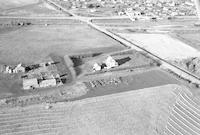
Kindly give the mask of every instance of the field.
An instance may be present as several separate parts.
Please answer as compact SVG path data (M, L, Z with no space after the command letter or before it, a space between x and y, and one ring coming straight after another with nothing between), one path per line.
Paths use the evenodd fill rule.
M77 99L82 99L91 97L100 96L116 93L118 93L135 90L151 87L162 86L162 85L171 84L181 84L181 82L172 76L171 77L168 73L158 69L146 69L142 71L141 69L138 69L138 71L136 70L132 72L129 72L115 73L96 76L96 78L90 77L89 76L90 81L86 81L86 83L88 87L90 90L84 95ZM95 85L96 83L96 87L92 87L91 84L92 81Z
M29 1L25 0L9 0L5 2L5 0L0 0L0 10L10 9L20 7L29 5L34 4L39 2L39 0L27 0Z
M0 45L1 49L0 58L0 63L12 64L21 62L26 63L33 63L47 56L51 53L55 53L61 56L72 53L77 52L81 53L86 52L108 52L120 50L124 48L121 44L97 31L94 30L86 25L81 24L77 25L51 25L47 26L43 25L33 25L25 27L21 27L14 31L5 32L2 34L0 34Z
M121 36L134 43L135 43L141 47L158 56L163 59L167 60L171 60L182 59L193 57L198 57L200 56L200 52L197 50L180 41L169 36L164 34L149 34L135 33L131 34L117 33Z
M0 16L21 16L25 17L29 16L34 17L39 17L37 16L41 17L46 16L44 17L50 16L50 17L54 16L59 17L69 16L70 15L64 14L62 12L55 9L49 5L43 2L39 2L37 3L28 5L18 8L13 8L1 11Z
M197 31L191 32L187 31L189 32L186 31L182 33L181 31L176 33L176 37L189 45L197 49L198 50L200 50L200 38L199 40L200 34L198 29Z
M165 135L175 134L177 135L188 134L199 135L200 133L200 114L199 116L200 109L200 105L199 98L194 97L191 93L180 93L172 109L170 113L170 117L168 119L167 125L165 131Z
M128 135L132 134L145 135L162 135L170 112L169 107L173 105L176 100L176 97L183 88L177 85L165 85L165 86L149 88L140 90L127 92L118 94L109 95L101 97L97 97L83 100L65 103L60 103L48 105L43 104L37 105L21 108L22 107L1 110L0 113L0 134L2 135L27 134L31 135L40 134L56 134L63 135L67 134L71 135L82 134L82 135L89 134L114 135L119 134Z
M22 81L19 80L17 76L10 76L8 77L2 74L0 74L0 98L5 97L7 97L17 95L21 95L23 93L22 90L22 86L23 85L18 85L20 84L21 81L21 84L22 84Z

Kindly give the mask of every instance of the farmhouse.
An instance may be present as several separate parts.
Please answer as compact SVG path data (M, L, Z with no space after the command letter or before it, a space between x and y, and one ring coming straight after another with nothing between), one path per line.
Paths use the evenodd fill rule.
M119 66L118 65L118 63L110 56L108 56L106 60L103 62L106 64L106 68L109 69L115 67Z

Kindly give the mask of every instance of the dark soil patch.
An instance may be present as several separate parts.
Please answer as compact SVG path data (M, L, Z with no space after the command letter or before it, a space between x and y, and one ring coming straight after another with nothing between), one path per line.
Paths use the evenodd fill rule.
M114 82L108 85L103 86L103 85L99 83L96 88L92 88L91 84L88 82L86 82L86 84L90 90L86 95L82 96L79 98L77 99L82 99L91 97L100 96L122 92L140 89L145 88L158 86L168 84L180 84L180 82L176 79L171 76L165 72L160 70L154 70L150 71L142 73L129 76L123 77L120 78L121 82L116 84ZM104 82L107 82L113 79L111 76L111 79L104 80Z

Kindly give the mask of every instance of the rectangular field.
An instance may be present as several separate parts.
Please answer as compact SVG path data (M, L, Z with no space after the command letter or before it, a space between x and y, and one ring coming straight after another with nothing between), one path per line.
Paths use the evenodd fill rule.
M24 6L37 3L40 1L38 0L7 0L5 3L5 0L0 0L0 10L2 10L14 8L22 6Z
M118 33L118 35L119 35L133 43L135 43L142 48L143 48L152 53L163 59L168 60L184 59L187 58L192 57L196 57L200 56L200 52L194 48L178 40L173 38L168 35L164 34L150 34L134 33L128 34L122 33Z
M61 56L75 52L79 53L88 52L110 52L125 49L120 43L93 29L83 24L75 25L47 25L49 26L41 25L32 25L25 27L20 27L19 29L12 31L10 30L7 32L4 31L0 36L0 63L12 64L21 62L26 63L32 63L47 56L51 53L59 54ZM64 21L62 20L56 20L59 21Z
M200 40L199 36L200 38L200 33L198 29L196 32L187 32L187 31L182 33L181 30L178 34L177 32L176 38L177 38L184 42L200 51Z
M114 73L106 74L101 76L101 75L96 76L96 80L94 76L93 77L89 77L91 80L92 78L94 79L87 82L86 83L87 85L90 90L87 94L77 99L82 99L92 97L105 95L110 94L123 92L132 90L136 90L144 88L159 86L169 84L181 84L181 82L166 72L159 69L153 69L149 70L143 71L137 73L136 71L133 71L133 73L128 72L124 73L121 73L124 75L118 75ZM96 81L97 86L93 88L92 87L90 82L93 82ZM117 82L114 80L118 80L118 82Z
M40 1L40 2L32 4L29 4L25 6L13 8L6 10L4 10L0 12L0 16L18 16L27 17L31 16L32 17L36 17L40 16L41 17L45 17L49 16L50 17L54 16L58 17L71 16L67 14L63 14L62 12L55 9L51 6L44 2Z

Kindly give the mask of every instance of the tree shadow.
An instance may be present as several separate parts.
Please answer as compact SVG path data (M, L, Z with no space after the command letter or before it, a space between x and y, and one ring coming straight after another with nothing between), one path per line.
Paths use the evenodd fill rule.
M124 57L126 58L118 59L115 61L119 64L117 65L121 65L131 60L131 58L129 57Z

